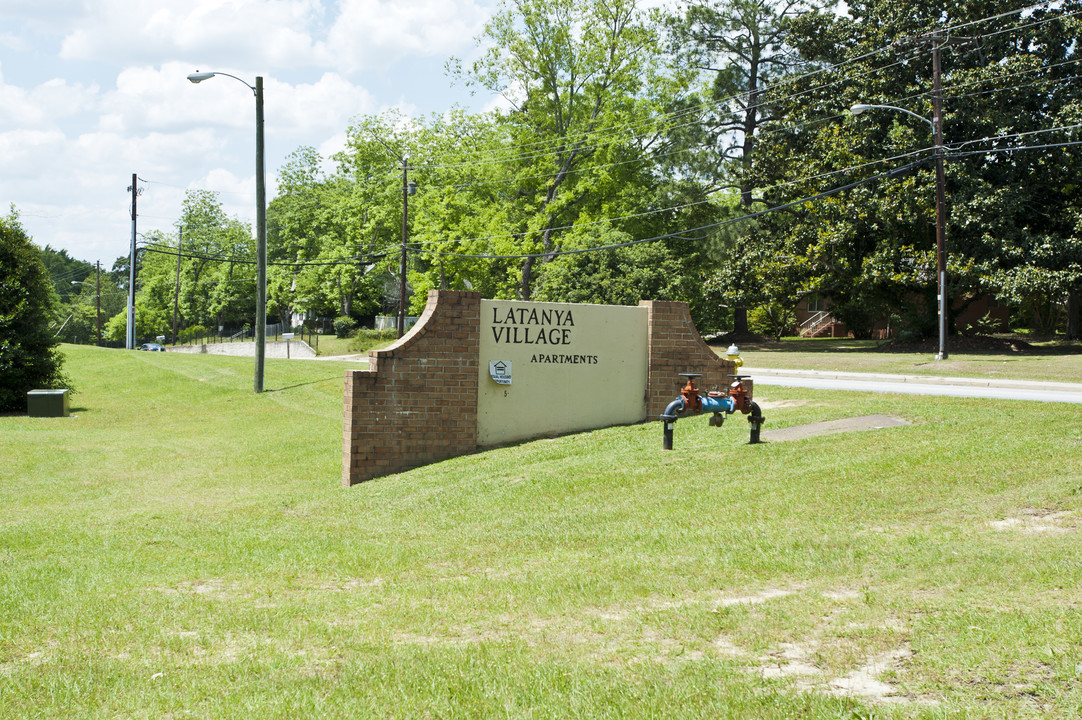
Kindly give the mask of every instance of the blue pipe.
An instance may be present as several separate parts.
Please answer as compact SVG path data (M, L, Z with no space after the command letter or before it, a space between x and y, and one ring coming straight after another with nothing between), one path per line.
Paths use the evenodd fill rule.
M683 397L678 397L667 406L661 416L663 420L668 418L675 421L677 413L683 413L686 407L686 403Z
M735 410L735 400L731 397L727 396L717 397L706 396L700 398L702 405L702 411L716 413L723 412L731 415ZM662 419L667 419L676 420L678 414L683 413L686 409L686 400L682 397L678 397L667 406L662 414Z
M718 397L713 397L707 396L702 398L702 410L705 412L724 412L731 415L735 410L735 400L731 397L726 396Z
M679 414L684 412L687 408L687 401L681 395L671 402L665 409L660 418L663 422L663 450L672 450L673 444L673 428ZM733 398L728 396L715 397L709 396L700 396L701 406L701 411L713 413L717 416L719 426L722 419L718 413L732 414L736 408L736 402ZM711 424L715 424L712 417Z

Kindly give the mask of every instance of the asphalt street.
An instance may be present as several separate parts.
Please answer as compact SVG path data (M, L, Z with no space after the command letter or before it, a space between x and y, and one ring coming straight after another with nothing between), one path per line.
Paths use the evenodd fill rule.
M1082 383L1043 382L1038 381L884 374L782 369L764 369L744 367L739 370L741 375L750 376L757 385L772 385L844 391L875 392L939 396L985 398L1048 402L1082 403Z

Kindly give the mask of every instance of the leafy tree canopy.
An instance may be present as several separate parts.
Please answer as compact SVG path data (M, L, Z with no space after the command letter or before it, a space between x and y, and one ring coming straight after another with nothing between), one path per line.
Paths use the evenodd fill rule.
M0 410L26 411L27 392L34 389L60 388L70 385L62 370L62 356L59 351L54 329L50 327L56 320L55 311L58 301L40 252L20 224L14 206L6 217L0 217Z

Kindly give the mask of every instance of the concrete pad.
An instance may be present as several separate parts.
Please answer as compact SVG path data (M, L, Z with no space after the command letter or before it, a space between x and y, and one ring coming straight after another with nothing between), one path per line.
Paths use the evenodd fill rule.
M847 432L862 431L909 425L908 421L884 415L871 415L866 416L813 423L774 430L761 430L761 440L765 442L777 442L802 439L817 436Z

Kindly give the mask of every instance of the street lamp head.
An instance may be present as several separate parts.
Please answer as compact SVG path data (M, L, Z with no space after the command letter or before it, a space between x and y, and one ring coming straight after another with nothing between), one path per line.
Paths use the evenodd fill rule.
M193 83L198 83L211 78L217 74L214 72L198 72L189 74L187 77L188 80Z
M850 113L853 115L858 115L862 113L866 110L872 106L865 104L854 104L850 109Z

